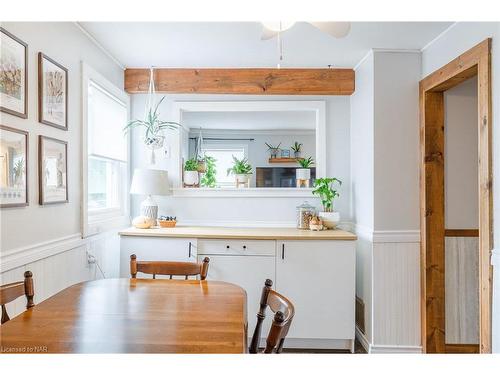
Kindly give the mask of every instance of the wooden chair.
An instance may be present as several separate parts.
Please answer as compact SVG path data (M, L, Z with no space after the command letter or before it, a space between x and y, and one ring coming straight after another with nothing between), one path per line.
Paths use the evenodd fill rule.
M11 302L24 295L26 296L27 300L27 310L34 306L33 300L34 296L34 288L32 276L32 272L27 270L24 274L24 281L16 282L0 286L0 294L1 316L1 324L3 324L10 320L10 319L7 313L5 305Z
M154 280L157 275L169 275L171 280L173 276L185 276L186 281L189 276L195 276L200 275L200 280L205 280L208 274L209 258L205 257L202 263L186 262L155 261L137 261L135 253L130 256L130 270L132 278L136 278L137 272L141 272L147 274L152 274Z
M257 322L249 350L250 353L257 353L261 336L262 323L265 318L265 311L268 306L274 314L274 318L266 342L264 353L272 353L274 352L278 354L282 351L285 338L287 334L294 316L294 307L291 301L276 291L272 290L272 281L267 279L263 288L260 303L260 308L257 314Z

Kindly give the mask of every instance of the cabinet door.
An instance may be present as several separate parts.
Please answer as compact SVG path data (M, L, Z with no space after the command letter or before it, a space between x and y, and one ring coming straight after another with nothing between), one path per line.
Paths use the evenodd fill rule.
M120 277L130 277L130 254L136 254L138 260L157 261L155 260L168 261L189 261L194 262L197 258L197 239L154 237L144 237L122 236L120 240Z
M207 279L212 280L223 281L235 284L245 289L247 296L247 309L248 335L251 337L255 328L256 322L256 315L260 306L260 298L262 289L266 279L275 280L275 258L267 256L242 256L220 255L207 255L210 259L209 271ZM270 328L271 314L269 308L266 314L267 317L263 326L262 337L267 337ZM200 254L200 258L205 257Z
M276 290L291 300L295 307L295 317L287 337L296 338L321 339L353 339L355 331L355 241L284 241L278 243L276 264Z

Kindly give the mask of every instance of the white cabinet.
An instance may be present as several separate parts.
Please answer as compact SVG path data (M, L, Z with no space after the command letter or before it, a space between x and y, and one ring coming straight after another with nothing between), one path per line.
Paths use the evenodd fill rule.
M276 241L237 240L199 240L199 253L198 257L200 261L207 255L210 259L209 269L207 280L214 280L223 281L236 284L245 289L247 296L247 309L248 331L250 337L253 333L256 322L256 315L260 305L260 298L262 289L266 279L275 280L275 255ZM267 336L270 326L271 321L269 317L263 326L263 336ZM270 318L270 311L268 315Z
M138 260L142 260L153 261L157 260L166 261L196 261L197 257L197 239L193 238L166 238L154 237L132 236L122 236L120 240L120 277L130 277L130 255L136 254ZM156 277L161 278L161 276Z
M355 241L306 241L278 241L276 264L276 290L284 295L292 301L295 307L295 317L287 338L306 339L321 339L354 340L355 325Z

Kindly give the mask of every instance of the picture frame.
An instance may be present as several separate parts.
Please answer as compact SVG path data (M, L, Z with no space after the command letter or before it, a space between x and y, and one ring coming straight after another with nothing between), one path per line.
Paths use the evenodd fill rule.
M56 204L69 202L68 195L68 164L67 160L68 152L68 142L57 139L40 135L38 149L39 201L40 205Z
M29 148L29 132L2 125L0 125L0 208L19 207L29 206L28 184Z
M282 149L281 152L281 158L290 158L290 156L291 154L289 149Z
M27 69L28 63L28 44L15 36L2 27L0 27L0 111L25 119L28 118L28 73Z
M63 66L41 52L39 52L38 57L38 114L40 123L58 128L67 131L68 129L68 70Z

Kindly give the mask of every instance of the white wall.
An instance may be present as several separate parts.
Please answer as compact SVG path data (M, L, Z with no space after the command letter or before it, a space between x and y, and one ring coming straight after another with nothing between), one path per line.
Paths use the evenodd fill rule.
M408 51L383 51L375 50L356 68L356 92L351 98L351 163L353 191L352 200L353 214L358 234L357 253L357 277L356 294L365 301L365 319L367 330L361 340L365 341L370 352L420 352L420 348L419 213L418 161L419 157L418 89L421 67L421 57L419 53Z
M320 204L318 199L311 196L311 198L206 198L180 197L157 197L160 213L176 216L183 224L203 224L246 225L251 224L294 225L295 219L295 208L306 199L319 208ZM340 190L341 196L337 202L336 209L340 212L342 221L351 221L350 208L350 110L349 97L345 96L259 96L215 95L168 95L161 105L160 110L161 118L166 120L173 119L172 106L175 101L234 101L279 100L326 100L327 176L334 176L342 180L343 184ZM140 141L141 134L135 130L132 135L132 160L134 168L149 166L149 154ZM146 95L132 95L132 118L143 116ZM144 197L134 196L131 205L132 215L137 215L139 206ZM167 168L169 161L158 154L156 168Z
M28 44L28 119L23 119L0 112L0 123L29 132L29 162L28 167L29 189L29 207L2 209L0 213L0 243L1 277L0 284L16 278L22 279L22 270L30 269L34 272L35 290L35 302L39 301L75 282L93 278L94 266L87 268L86 259L81 251L74 256L64 254L83 248L94 251L101 262L105 263L99 244L81 240L80 198L81 194L81 60L85 61L118 87L123 87L123 71L85 36L74 23L12 23L1 24L7 30ZM68 87L69 91L68 106L68 131L64 131L39 123L37 112L37 53L42 52L68 68ZM38 204L38 184L37 167L38 135L44 135L68 141L68 173L69 203L53 205L43 207ZM114 235L109 238L105 236L99 239L111 242L103 256L107 256L117 249ZM110 260L108 270L111 275L117 272ZM60 272L67 272L67 277L59 277ZM4 272L12 267L16 267L12 271Z
M445 229L477 229L479 224L478 177L478 149L477 78L474 77L449 90L444 93L445 109Z
M500 65L500 23L461 22L457 24L426 48L422 55L422 78L436 70L461 54L487 38L493 38L492 49L492 70L493 136L493 160L494 176L493 183L494 211L493 215L494 233L495 258L499 258L500 230L500 198L500 185L499 181L500 171L500 105L499 101L500 85L500 75L497 70ZM500 273L499 266L495 264L493 280L494 285L493 292L493 352L500 352Z

